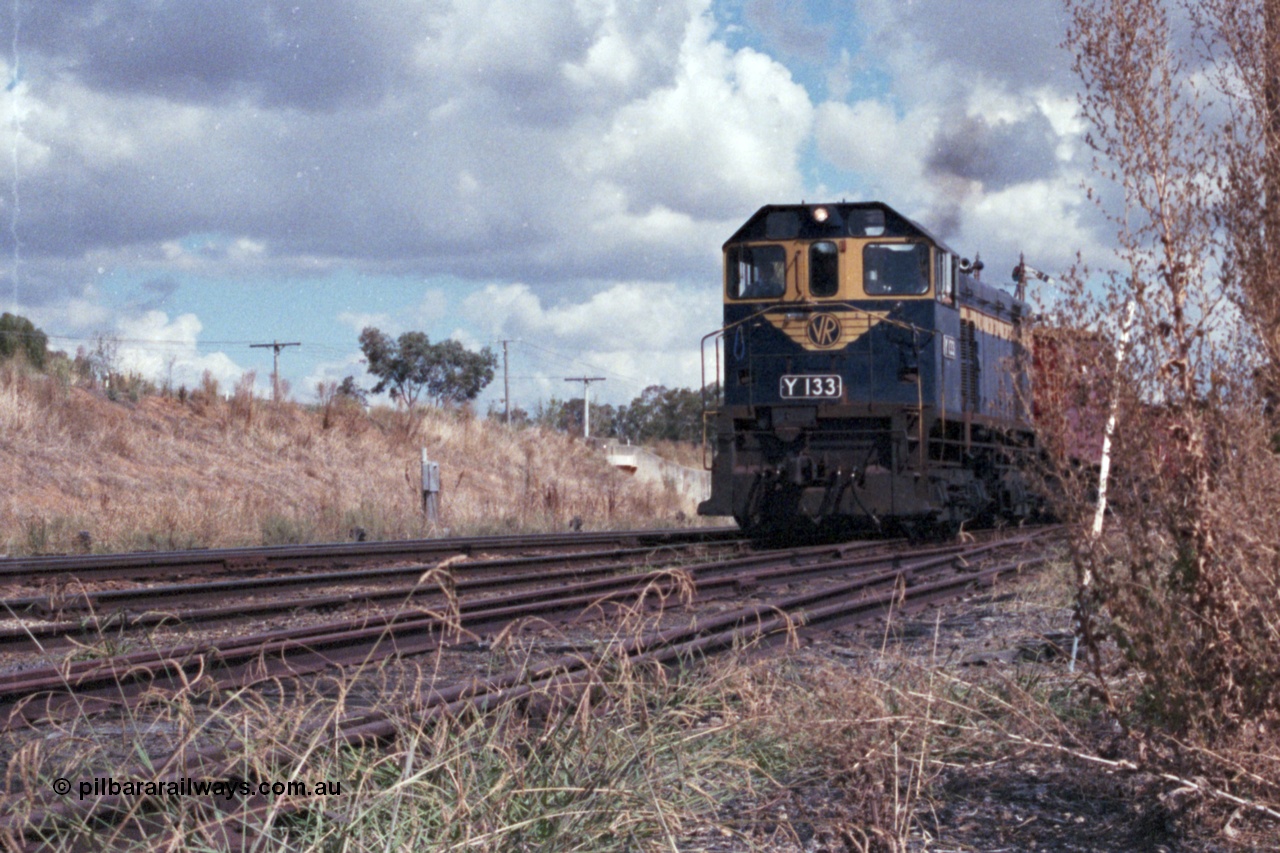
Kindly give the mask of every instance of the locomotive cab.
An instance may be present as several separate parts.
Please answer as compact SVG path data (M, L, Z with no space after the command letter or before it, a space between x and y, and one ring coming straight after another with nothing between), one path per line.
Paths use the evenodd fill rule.
M754 218L724 245L726 298L730 302L757 300L788 301L895 298L929 298L933 282L931 267L935 246L940 260L951 255L918 227L886 229L885 210L871 208L844 219L835 207L819 206L809 209L806 222L797 211L787 209L765 213L763 227Z
M994 359L1018 359L1023 311L1012 299L981 283L947 246L885 204L875 202L762 207L724 246L724 325L709 337L715 341L724 403L707 417L715 429L711 498L698 507L701 515L733 515L744 528L759 530L780 524L808 526L832 523L861 530L957 523L988 510L1009 489L1001 450L985 447L992 433L1024 421L1018 396L1025 383L1010 369L996 368ZM1002 389L988 388L991 379L1001 379Z

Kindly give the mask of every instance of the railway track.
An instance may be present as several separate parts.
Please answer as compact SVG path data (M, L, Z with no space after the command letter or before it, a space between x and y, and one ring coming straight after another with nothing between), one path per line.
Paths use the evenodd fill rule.
M437 607L407 605L388 613L209 642L155 648L93 660L67 661L0 676L0 727L8 728L137 705L145 697L152 701L189 688L198 679L207 690L226 691L280 678L296 678L325 670L364 666L387 656L407 657L440 649L450 642L482 642L486 632L496 632L516 620L572 620L589 611L603 615L647 596L660 601L675 595L686 576L694 591L693 606L715 598L759 596L768 588L827 579L814 593L771 600L767 606L812 621L814 603L867 594L884 587L915 586L942 572L952 571L984 553L1021 547L1027 539L980 544L956 544L903 554L866 553L879 550L871 543L808 547L712 561L683 567L681 576L665 571L618 575L547 584L483 597L461 597L466 580L439 579L449 587L425 590L435 596ZM966 586L970 581L962 571L950 586ZM506 579L481 582L488 589L501 588Z
M680 543L743 540L742 532L733 527L589 532L340 543L243 548L145 552L98 555L67 555L0 559L0 583L41 583L56 579L88 581L162 579L229 574L279 572L377 562L440 560L451 556L482 553L491 555L543 549L566 550L608 547L650 547Z
M602 550L580 550L534 556L453 562L458 556L434 563L412 562L335 571L247 577L215 581L90 590L79 586L60 585L50 593L5 599L8 615L25 618L20 625L0 628L0 650L42 651L91 642L97 637L150 628L263 617L302 611L325 611L357 604L403 605L441 595L440 584L421 580L434 568L447 563L455 591L473 594L509 589L522 584L545 585L611 574L660 557L671 561L693 551L733 550L743 541L716 535L706 540L697 538L660 545ZM343 591L297 596L294 592L339 587Z
M0 719L8 728L35 725L73 715L80 717L140 703L196 683L215 691L313 674L326 669L364 666L382 657L411 657L461 644L479 644L514 620L592 620L606 623L615 610L672 601L683 588L688 596L684 605L699 617L587 652L553 658L530 670L431 686L404 711L422 719L548 692L571 694L586 687L602 659L622 654L636 662L669 663L746 643L778 643L792 632L877 618L895 609L918 609L1044 559L1041 533L1007 539L885 553L878 543L857 543L754 554L684 566L678 570L591 578L545 587L502 592L486 598L468 598L453 581L451 613L408 607L382 618L333 623L306 630L248 637L215 646L194 644L101 660L65 664L60 670L33 670L0 677ZM334 744L394 738L397 716L375 712L348 715L331 732ZM227 748L189 749L170 756L165 770L180 775L227 773ZM21 819L26 827L83 813L84 807L110 813L122 803L105 797L83 803L47 802ZM0 818L0 827L21 831L14 818ZM725 605L714 615L704 609L713 601Z
M422 654L439 648L451 638L456 642L474 642L486 631L497 631L514 620L570 618L593 607L621 607L647 592L663 596L672 595L679 579L661 571L574 580L551 578L527 589L509 590L513 580L528 583L532 580L524 574L494 578L449 578L447 592L435 583L409 590L434 599L372 617L367 616L216 641L157 648L95 660L63 662L0 676L0 728L60 717L59 708L77 714L130 705L143 694L155 699L161 689L183 690L199 675L210 689L232 689L282 677L296 677L331 668L363 666L383 656ZM900 558L865 552L877 550L878 543L855 543L842 546L819 546L718 560L684 567L702 600L722 590L736 592L823 575L891 564ZM951 560L964 546L934 549L942 555L924 558L940 562ZM504 591L487 597L462 597L475 588ZM456 597L452 615L445 600Z

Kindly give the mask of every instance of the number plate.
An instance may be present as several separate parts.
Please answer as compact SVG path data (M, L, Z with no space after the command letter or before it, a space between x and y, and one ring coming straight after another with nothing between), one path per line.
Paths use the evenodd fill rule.
M798 376L782 376L780 382L780 397L784 399L838 399L842 397L842 377L838 375L800 375Z

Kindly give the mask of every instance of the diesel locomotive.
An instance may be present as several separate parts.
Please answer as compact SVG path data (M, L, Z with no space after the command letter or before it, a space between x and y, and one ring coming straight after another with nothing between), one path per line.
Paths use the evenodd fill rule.
M705 411L711 453L711 497L698 506L699 515L733 516L741 527L757 535L835 527L839 532L889 532L922 535L967 523L1028 518L1039 504L1024 472L1024 463L1037 451L1030 406L1029 316L1026 303L980 279L981 263L962 258L922 227L880 202L773 205L762 207L723 246L723 326L703 339L704 376L715 369L722 397Z

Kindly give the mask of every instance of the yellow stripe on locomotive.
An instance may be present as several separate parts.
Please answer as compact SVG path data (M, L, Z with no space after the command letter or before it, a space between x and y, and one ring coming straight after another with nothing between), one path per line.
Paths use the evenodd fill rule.
M858 309L824 311L813 315L782 312L767 312L765 318L795 343L807 350L814 351L837 349L852 344L888 315L887 311L870 311Z

